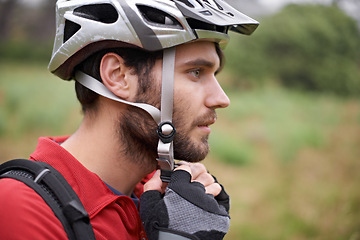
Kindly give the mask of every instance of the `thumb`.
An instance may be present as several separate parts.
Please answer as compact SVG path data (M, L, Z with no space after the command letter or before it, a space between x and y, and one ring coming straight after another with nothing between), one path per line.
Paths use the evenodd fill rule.
M162 181L160 177L160 170L157 170L153 176L144 186L144 192L154 190L158 191L163 194L164 193L166 188L168 184L163 182Z

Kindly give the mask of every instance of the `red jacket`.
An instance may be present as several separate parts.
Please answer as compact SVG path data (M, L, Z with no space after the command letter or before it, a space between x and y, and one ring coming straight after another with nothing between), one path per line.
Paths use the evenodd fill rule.
M65 178L73 188L79 197L88 213L94 230L95 236L97 240L107 239L112 240L116 239L127 240L132 240L147 239L135 204L129 197L115 195L103 182L97 175L89 171L68 152L58 144L66 140L66 137L58 138L40 138L39 143L35 151L31 156L31 160L46 162L58 170ZM67 239L67 236L60 222L40 196L24 184L12 179L2 179L0 182L0 233L1 239L11 240L28 239L44 240L55 239ZM138 184L134 192L139 197L142 192L142 185L152 176L146 176L148 177Z

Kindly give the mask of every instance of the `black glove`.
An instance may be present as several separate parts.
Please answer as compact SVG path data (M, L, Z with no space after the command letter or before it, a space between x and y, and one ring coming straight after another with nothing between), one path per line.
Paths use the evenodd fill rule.
M144 192L140 199L140 215L142 220L149 240L167 239L168 240L175 239L174 234L178 239L209 240L216 240L223 239L229 228L230 222L230 218L228 213L229 207L229 197L222 187L221 193L216 197L210 194L205 194L205 188L201 183L195 182L191 182L191 176L186 170L176 170L171 177L171 181L165 191L164 195L155 190Z

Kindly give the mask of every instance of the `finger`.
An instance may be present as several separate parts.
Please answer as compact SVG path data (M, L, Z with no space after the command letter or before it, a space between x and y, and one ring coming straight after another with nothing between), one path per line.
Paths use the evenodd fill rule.
M206 168L203 164L199 163L194 163L189 165L191 169L192 176L192 180L196 180L201 174L207 173L207 169Z
M206 187L214 183L215 183L215 182L214 178L208 173L206 171L205 173L201 173L197 178L192 181L194 181L198 182L202 184Z
M188 165L189 167L190 163L185 161L181 161L177 163L178 166L183 165Z
M217 183L212 183L214 184L211 184L205 187L205 191L207 194L211 194L216 197L216 196L220 194L221 190L221 186Z
M175 171L180 170L185 170L186 171L191 175L192 175L192 171L189 165L180 165L179 167L175 168L174 172Z
M157 170L153 176L144 186L144 192L152 190L160 191L158 192L164 193L167 185L167 183L162 182L161 178L160 177L160 170Z

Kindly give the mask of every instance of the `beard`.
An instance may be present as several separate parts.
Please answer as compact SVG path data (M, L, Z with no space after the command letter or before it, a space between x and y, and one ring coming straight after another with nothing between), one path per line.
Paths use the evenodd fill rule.
M157 148L159 138L156 131L158 126L149 114L143 110L129 105L127 111L119 117L116 129L122 143L124 144L121 151L131 157L132 161L141 165L145 163L151 168L156 168ZM187 106L180 101L174 104L173 123L176 129L176 133L173 142L174 158L178 160L183 160L189 162L200 162L206 157L209 152L208 134L204 136L198 141L192 140L189 136L189 132L203 123L205 123L212 119L216 118L215 110L210 110L197 118L190 124L186 125L188 116L186 111L191 106ZM156 87L153 86L146 91L146 93L138 94L136 101L138 103L147 103L160 109L160 86ZM155 83L154 79L149 80Z
M120 115L117 124L117 136L120 137L120 142L123 143L120 150L122 154L125 154L132 162L137 164L140 166L149 168L149 171L153 171L157 164L155 160L157 157L157 141L158 137L156 131L157 127L156 123L152 120L151 116L144 111L136 107L129 106L127 111L124 114Z
M174 139L174 155L175 159L182 160L189 162L199 162L203 160L208 154L210 150L208 140L210 135L205 135L200 138L200 141L190 139L189 135L190 131L197 128L204 123L208 122L212 119L216 118L215 110L210 110L198 117L186 128L184 124L187 120L186 113L180 109L174 108L174 114L173 123L176 128L177 126L177 132ZM181 109L189 109L186 106Z

